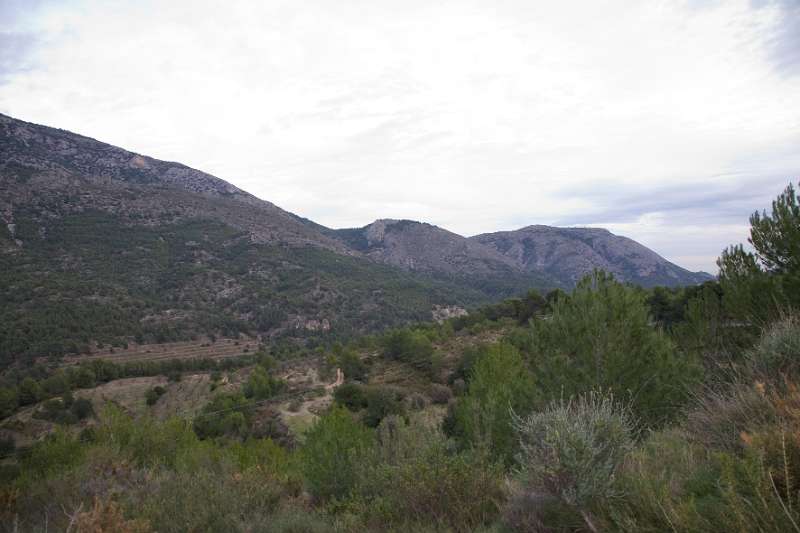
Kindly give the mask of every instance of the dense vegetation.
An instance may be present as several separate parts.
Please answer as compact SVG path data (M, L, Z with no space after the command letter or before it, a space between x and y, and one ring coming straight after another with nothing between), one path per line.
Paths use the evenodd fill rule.
M53 528L83 531L536 531L707 532L800 531L800 319L795 313L800 300L800 207L791 186L776 201L771 212L751 217L753 252L734 246L721 254L719 282L685 290L643 289L618 283L600 271L586 278L570 293L556 292L543 297L534 292L444 323L407 327L325 350L319 372L344 368L345 382L335 390L333 404L299 440L281 446L257 425L257 408L286 391L270 357L260 356L240 392L220 392L194 419L134 419L110 405L93 414L82 408L70 415L93 420L79 432L64 426L28 449L6 442L0 493L0 526L9 531ZM405 389L384 381L398 367L414 378ZM462 348L455 359L444 352L454 345Z
M22 211L16 213L16 238L25 243L21 249L0 256L0 370L16 363L30 364L35 357L85 353L96 343L121 347L131 342L165 342L195 338L199 335L235 336L241 333L323 338L328 342L406 322L427 320L433 303L473 304L488 301L488 294L440 280L421 280L395 269L313 247L268 246L252 243L248 234L214 221L197 219L152 226L140 225L100 212L69 213L55 220ZM11 238L3 226L0 245ZM305 323L312 320L318 321L309 330ZM327 319L331 333L321 326Z

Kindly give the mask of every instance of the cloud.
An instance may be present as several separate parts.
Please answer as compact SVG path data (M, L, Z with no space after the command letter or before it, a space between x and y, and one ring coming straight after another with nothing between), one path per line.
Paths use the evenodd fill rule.
M766 40L766 45L768 56L777 72L787 76L795 76L800 75L800 3L796 0L754 0L753 5L758 9L771 10L775 19L772 31Z
M86 134L129 149L203 169L298 214L332 227L361 226L382 217L421 219L466 235L541 223L604 225L637 239L684 266L711 270L722 246L746 239L747 214L768 204L790 179L800 179L800 78L797 74L797 4L788 0L673 2L542 3L517 0L325 2L170 1L106 2L86 0L32 4L15 0L0 7L0 17L8 33L0 36L0 112Z

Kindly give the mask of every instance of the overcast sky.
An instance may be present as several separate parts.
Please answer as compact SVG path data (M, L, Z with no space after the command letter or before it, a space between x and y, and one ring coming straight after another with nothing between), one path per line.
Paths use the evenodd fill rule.
M378 218L408 218L429 222L464 235L542 224L602 226L633 238L686 268L716 272L714 260L725 245L746 240L749 213L768 204L791 181L800 179L800 0L651 2L495 0L477 1L395 0L212 1L72 1L0 0L0 113L74 131L153 157L178 161L213 174L277 205L331 227L363 226Z

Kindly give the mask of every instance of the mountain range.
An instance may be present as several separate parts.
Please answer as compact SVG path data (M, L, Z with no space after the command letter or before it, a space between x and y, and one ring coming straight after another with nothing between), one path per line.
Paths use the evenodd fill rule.
M434 305L472 306L534 289L568 288L593 268L603 268L622 280L646 286L695 284L711 279L711 275L686 271L632 240L601 229L535 226L467 238L421 221L380 219L362 228L331 229L284 210L211 175L177 163L157 160L72 133L0 115L0 308L0 360L6 364L38 356L88 351L99 343L164 341L206 334L284 336L348 335L408 321L429 319Z

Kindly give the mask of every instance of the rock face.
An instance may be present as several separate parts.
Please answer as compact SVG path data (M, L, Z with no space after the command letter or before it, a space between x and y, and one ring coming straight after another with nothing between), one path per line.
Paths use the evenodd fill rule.
M455 306L448 306L434 305L432 312L433 320L440 324L449 319L468 315L467 310L461 307Z
M605 229L589 228L563 228L535 225L512 231L492 233L475 236L470 239L489 247L508 258L527 272L543 272L557 279L566 286L574 285L579 279L596 268L603 269L614 274L617 279L646 286L663 285L667 286L692 285L712 279L712 275L701 272L691 272L668 261L651 250L629 238L615 235Z

